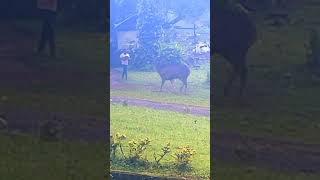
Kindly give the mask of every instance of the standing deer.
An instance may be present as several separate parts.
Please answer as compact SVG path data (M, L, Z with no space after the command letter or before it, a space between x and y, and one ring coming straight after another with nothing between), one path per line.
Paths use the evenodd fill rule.
M253 44L256 40L256 27L250 19L248 15L245 11L232 11L227 5L231 5L222 0L216 0L210 5L213 5L213 31L212 35L213 45L212 49L213 53L217 53L221 55L232 65L233 71L231 75L227 81L224 88L224 95L226 96L229 94L230 88L233 82L238 75L240 78L240 95L242 95L247 81L248 71L246 61L246 56L248 51Z
M184 86L184 92L186 95L187 84L187 80L190 74L190 68L184 63L168 64L164 65L163 63L162 65L158 59L155 64L155 68L157 72L160 76L162 81L161 84L160 91L161 93L165 81L170 80L172 84L174 79L179 79L183 84L180 89L180 92L182 92Z

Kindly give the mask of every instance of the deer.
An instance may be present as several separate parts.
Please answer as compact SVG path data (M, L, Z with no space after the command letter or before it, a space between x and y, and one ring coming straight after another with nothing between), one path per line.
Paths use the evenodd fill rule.
M230 88L232 84L237 77L240 77L240 84L239 93L240 97L242 96L247 82L248 73L248 69L246 60L246 56L248 51L255 42L257 38L257 34L255 24L251 20L247 12L243 11L235 12L231 11L228 7L222 7L216 4L219 1L213 1L213 17L212 40L213 44L211 46L212 52L213 54L217 53L226 59L232 67L232 72L230 76L224 86L224 96L229 96ZM224 5L228 6L228 4Z
M186 94L187 88L187 81L191 71L188 65L182 62L178 63L170 64L164 64L160 63L160 58L158 58L155 63L155 69L161 78L161 83L160 92L162 92L162 91L163 86L168 79L171 83L172 84L175 79L178 79L183 83L180 89L180 94L182 91L184 87L184 94Z

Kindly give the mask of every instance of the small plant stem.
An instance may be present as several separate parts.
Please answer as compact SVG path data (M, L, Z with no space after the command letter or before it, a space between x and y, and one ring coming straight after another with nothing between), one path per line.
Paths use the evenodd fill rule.
M120 149L122 154L125 159L126 159L126 155L125 157L123 150L121 143L120 145Z

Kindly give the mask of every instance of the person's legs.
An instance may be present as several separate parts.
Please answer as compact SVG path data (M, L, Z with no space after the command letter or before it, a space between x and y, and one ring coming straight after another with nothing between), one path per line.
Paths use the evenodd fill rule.
M125 65L125 77L127 81L127 65Z
M49 20L48 23L48 37L50 50L50 54L51 56L55 56L56 54L55 37L55 29L56 13L54 12L50 12L48 20Z
M125 73L125 65L122 65L123 68L122 79L124 79Z
M41 16L43 22L42 23L42 29L38 45L38 50L37 48L38 53L42 52L44 49L46 45L46 43L48 39L47 36L48 38L48 23L47 12L45 10L41 10L40 12L40 16Z

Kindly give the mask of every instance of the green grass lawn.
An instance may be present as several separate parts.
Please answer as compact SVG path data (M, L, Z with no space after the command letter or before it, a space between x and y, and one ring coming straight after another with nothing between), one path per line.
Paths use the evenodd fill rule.
M202 68L197 70L193 69L191 70L191 74L188 80L188 89L187 96L179 92L179 88L181 87L182 83L178 80L175 81L175 90L171 84L168 80L164 86L171 90L173 92L155 92L159 91L161 83L161 79L159 75L155 72L148 72L130 71L129 69L128 76L128 81L123 83L133 84L137 84L145 87L142 88L130 89L111 89L111 96L122 96L129 97L140 98L162 102L167 102L184 104L208 107L210 106L210 86L208 82L207 74L210 70L210 65L206 63Z
M80 179L103 179L104 175L106 175L104 158L105 160L106 158L105 146L101 144L78 142L64 142L60 141L52 142L37 141L32 137L24 135L5 135L0 132L0 140L1 144L0 149L1 158L0 165L0 169L1 179L30 180L41 180L45 179L50 180L55 180L59 179L63 180Z
M197 154L195 156L191 164L194 170L185 174L186 176L199 177L209 176L210 170L210 123L208 118L204 117L199 117L177 113L130 106L112 105L111 108L111 134L118 132L127 136L128 140L133 139L139 140L139 139L147 137L151 139L151 145L150 149L147 153L149 161L154 161L153 156L154 152L159 153L161 152L161 148L169 142L171 143L171 147L175 152L175 147L188 145L195 149ZM179 172L175 170L175 168L147 169L137 167L127 166L119 162L112 163L111 169L127 170L137 172L145 172L163 175L179 175ZM174 161L173 157L168 156L161 162L165 165L170 165L170 162ZM128 153L127 148L124 148L126 153Z

